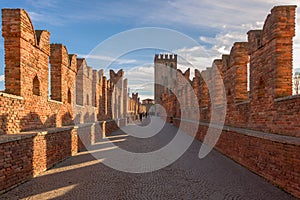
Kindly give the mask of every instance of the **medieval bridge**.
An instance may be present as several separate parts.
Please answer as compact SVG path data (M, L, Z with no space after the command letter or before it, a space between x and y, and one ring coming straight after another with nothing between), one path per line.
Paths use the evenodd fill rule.
M5 61L5 91L0 92L0 183L1 199L292 199L300 196L300 95L292 95L292 49L295 32L295 6L277 6L272 9L265 22L263 30L249 30L248 35L248 42L235 42L229 55L223 55L221 59L214 60L212 67L200 72L196 69L194 78L190 81L189 70L183 73L177 69L177 55L154 55L155 71L161 64L176 72L170 76L166 73L157 73L155 77L156 81L164 81L168 87L155 84L155 100L165 109L165 115L146 117L142 122L138 121L138 114L146 111L137 94L128 95L128 80L124 78L124 73L122 69L116 73L111 70L109 79L104 76L103 70L97 71L89 67L85 59L69 53L63 44L50 44L50 33L45 30L35 30L27 13L21 9L2 9L2 35L4 39ZM156 165L168 161L177 150L181 143L158 156L150 163L131 166L139 161L136 156L124 161L123 153L116 156L119 160L109 161L114 152L132 152L131 156L156 152L171 143L178 136L192 142L190 146L173 162L154 171ZM212 151L205 158L199 159L199 150L203 145L201 141L209 145L212 140L205 136L208 131L221 133ZM154 136L146 138L134 137L132 133L143 135L142 130L152 131L156 126L151 127L152 123L162 125ZM224 109L225 123L220 126L221 120L212 113ZM250 67L250 90L247 89L247 67ZM217 72L222 78L222 82L212 79ZM132 166L138 171L146 173L129 173ZM199 110L199 116L195 115L195 110ZM170 89L176 90L176 95Z

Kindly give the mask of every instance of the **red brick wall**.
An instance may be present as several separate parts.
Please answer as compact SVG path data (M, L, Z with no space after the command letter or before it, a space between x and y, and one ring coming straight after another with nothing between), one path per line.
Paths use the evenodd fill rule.
M42 131L36 131L19 134L4 135L0 136L0 193L18 185L23 182L28 180L37 175L61 161L75 154L80 150L85 150L85 145L89 145L94 143L102 137L102 132L100 127L103 122L88 124L78 128L72 126L60 128L52 128ZM104 133L109 134L119 128L114 121L106 121L105 126L101 126Z
M273 184L300 198L300 175L299 171L300 161L300 140L296 138L267 133L252 131L247 130L249 129L239 129L228 126L223 131L215 147L214 148L252 171L265 178ZM190 127L193 127L194 122L182 121L178 119L174 119L174 124L178 127L180 125L186 133L193 132ZM198 132L197 130L196 138L203 141L208 129L208 124L206 125L199 125Z
M109 134L118 129L118 125L125 125L125 119L119 119L118 124L111 120L112 93L114 86L113 82L108 81L103 75L103 71L98 72L87 66L85 59L77 59L76 55L68 54L67 48L61 44L50 44L50 33L46 31L35 31L25 10L18 9L2 9L2 34L4 38L5 62L5 84L6 88L5 92L0 92L0 193L9 189L29 179L68 157L73 155L86 145L91 145L101 138L103 134ZM49 60L51 72L51 99L49 99L48 82ZM99 119L107 121L97 122L97 115ZM77 128L74 124L79 124Z
M218 69L224 82L227 103L225 125L220 138L215 148L226 155L258 174L296 196L300 198L300 156L300 95L292 96L292 52L293 38L295 34L295 6L279 6L273 8L266 20L262 30L252 30L248 32L248 42L238 42L234 44L229 55L223 55L221 60L214 60L212 68L208 68L200 73L196 69L194 78L191 84L198 98L200 111L200 124L211 122L211 111L213 107L217 112L222 112L222 94L219 90L220 83L216 81L214 75ZM185 106L179 105L173 96L164 95L163 104L169 115L175 110L174 104L182 110ZM184 131L191 132L191 124L186 121L180 121L183 112L190 111L186 109L186 111L181 111L174 123L178 127L182 127ZM207 132L208 125L200 125L197 134L198 139L203 140ZM247 91L247 66L249 62L250 68L250 92ZM178 88L182 97L190 95L183 89L187 86L182 86ZM217 115L217 119L213 123L221 122Z
M99 78L97 71L87 66L85 59L77 59L75 54L68 54L67 48L61 44L50 44L49 38L50 33L46 31L35 31L27 14L24 10L18 9L3 9L2 15L3 21L3 29L2 33L5 41L5 61L6 93L18 96L11 96L1 92L0 99L0 134L12 134L27 130L31 130L50 127L56 127L78 123L93 122L97 120L97 116L101 119L107 119L112 117L112 113L108 111L108 107L118 105L123 105L124 102L111 104L113 84L103 84L103 80L106 80L102 73ZM48 61L50 61L51 75L51 101L48 97ZM38 95L33 94L33 79L37 79L40 91ZM84 106L79 108L76 104ZM103 93L104 98L100 99Z
M271 13L267 18L263 30L259 31L248 31L248 42L236 42L231 50L230 55L223 55L221 60L214 60L212 68L208 68L200 73L196 71L196 77L191 83L198 98L200 110L200 120L205 121L210 121L212 105L218 105L222 100L222 92L220 92L220 83L217 82L215 75L217 69L220 72L225 88L227 104L226 124L236 127L241 127L259 131L263 131L283 135L300 137L300 117L299 96L290 96L292 93L292 44L295 33L295 6L279 6L272 9ZM171 113L175 109L171 106L176 104L175 98L164 95L164 104L168 113ZM192 97L186 92L186 86L178 84L178 89L185 100ZM250 93L248 98L247 85L247 65L250 61ZM188 106L190 102L186 102L184 106ZM186 110L181 106L181 110ZM180 78L176 81L180 82ZM179 71L184 76L185 74Z

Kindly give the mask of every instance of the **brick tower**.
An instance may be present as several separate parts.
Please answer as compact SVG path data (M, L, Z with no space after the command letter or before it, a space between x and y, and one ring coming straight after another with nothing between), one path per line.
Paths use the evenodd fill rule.
M156 54L154 59L155 81L155 103L157 104L161 104L161 97L162 93L166 93L170 94L171 90L174 86L176 82L177 62L177 56L176 54L172 55L166 54Z

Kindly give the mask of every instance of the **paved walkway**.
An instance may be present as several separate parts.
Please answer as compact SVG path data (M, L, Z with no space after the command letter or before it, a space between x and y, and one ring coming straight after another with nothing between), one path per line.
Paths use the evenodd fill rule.
M273 186L260 177L254 174L216 151L212 151L208 156L203 159L198 159L198 154L201 144L199 141L194 141L188 150L175 162L168 166L157 171L146 173L128 173L111 169L102 163L87 152L82 152L75 156L66 160L50 170L10 191L0 197L2 199L79 199L103 199L107 200L114 199L211 199L215 200L222 199L259 199L274 200L295 199L278 188ZM160 133L151 138L141 139L125 135L120 130L115 132L110 139L124 149L135 152L148 152L159 149L171 141L177 130L173 125L166 124ZM106 151L101 141L96 145L97 149Z

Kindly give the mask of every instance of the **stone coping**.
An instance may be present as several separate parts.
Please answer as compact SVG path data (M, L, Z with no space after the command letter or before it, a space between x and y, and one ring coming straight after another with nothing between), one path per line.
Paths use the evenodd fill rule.
M58 127L56 127L41 129L34 130L21 132L17 134L8 134L0 135L0 144L21 140L34 137L34 136L51 134L65 131L69 131L73 129L77 129L94 126L95 124L99 124L105 122L111 122L115 120L109 119L109 120L105 120L88 123L73 125Z
M275 99L274 101L277 102L285 101L295 99L300 99L300 95L291 95L293 96L289 96Z
M44 135L61 132L71 130L77 127L75 126L64 126L62 127L56 127L50 128L40 129L29 131L25 131L18 134L9 134L1 135L0 138L0 144L8 142L20 140L28 138L32 138L32 137L40 135Z
M9 142L21 140L34 137L35 136L37 135L34 133L23 133L21 134L12 134L0 135L0 144L8 143Z
M11 94L10 94L3 92L0 91L0 96L11 98L20 100L24 100L24 98L23 97Z
M57 104L61 104L62 106L63 102L51 99L48 99L48 102L56 103Z
M235 103L236 106L249 104L250 102L250 100L245 100L247 101L243 101Z
M259 131L252 130L244 128L240 128L224 125L224 126L217 124L211 124L207 122L196 121L192 120L185 119L173 118L175 119L187 122L193 123L197 123L200 125L205 126L209 126L213 128L221 129L225 131L231 131L243 134L245 135L259 138L273 141L275 142L288 144L300 146L300 138L295 137L291 136L280 135L278 134L270 133Z

